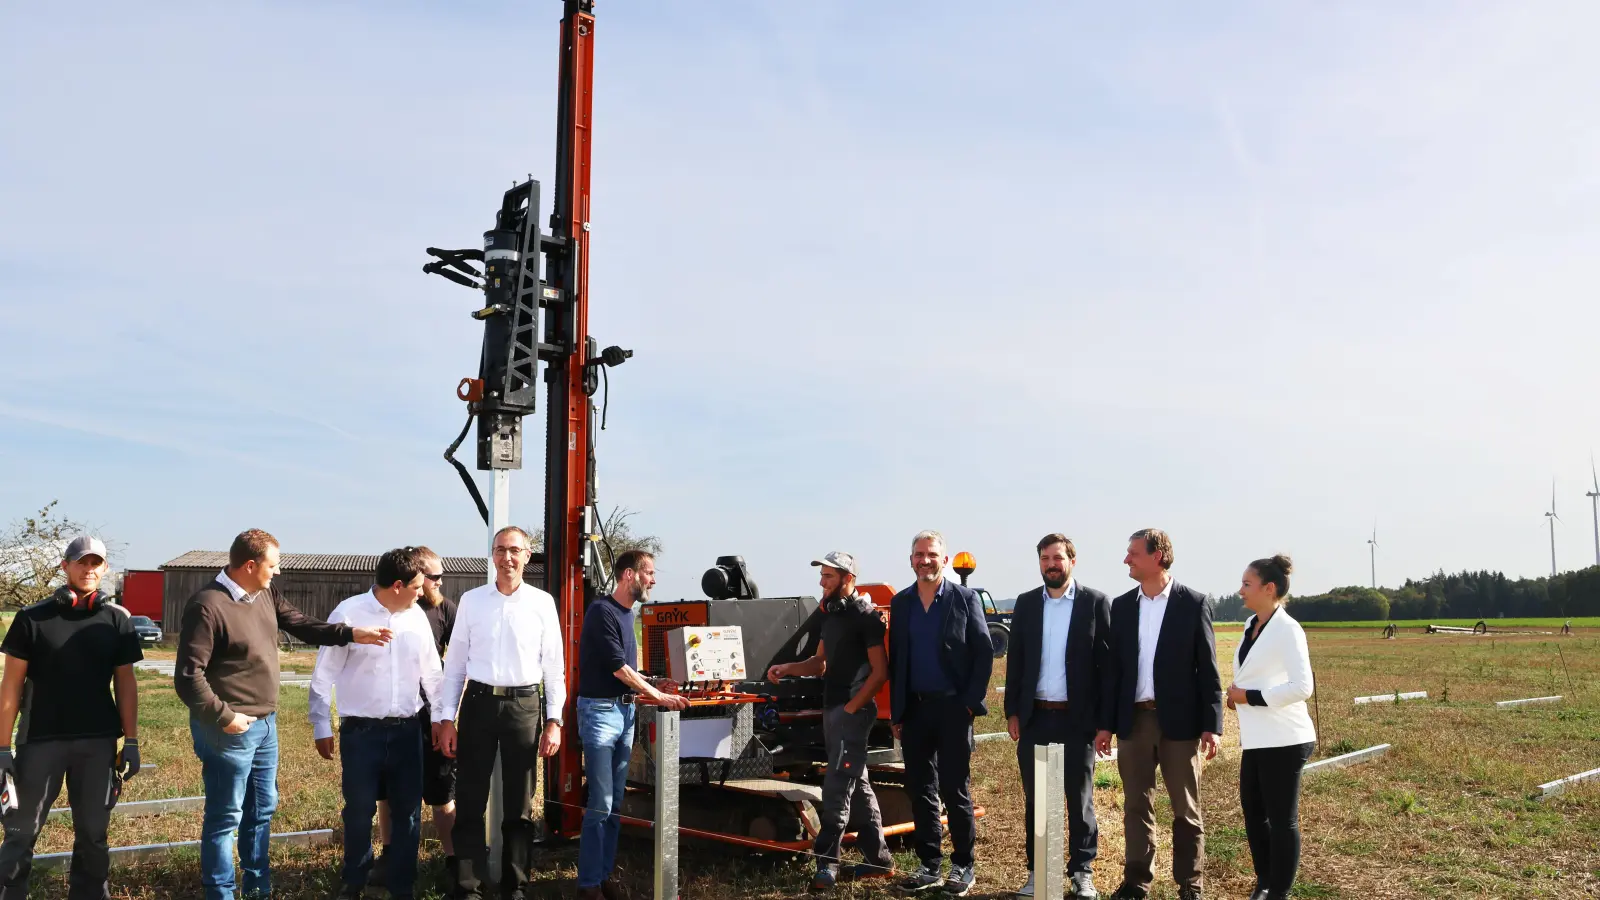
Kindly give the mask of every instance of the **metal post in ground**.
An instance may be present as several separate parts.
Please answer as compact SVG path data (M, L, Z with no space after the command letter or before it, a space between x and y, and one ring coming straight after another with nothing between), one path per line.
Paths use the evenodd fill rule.
M1034 745L1034 825L1033 829L1035 897L1053 898L1064 896L1063 857L1065 846L1064 803L1065 793L1065 749L1063 744Z
M679 730L680 720L678 711L655 707L654 730L655 775L653 836L654 840L654 863L653 900L678 900L679 756Z
M488 850L488 880L496 885L500 882L502 871L504 803L503 798L503 777L499 754L496 753L485 817L486 839ZM510 469L493 469L491 473L488 563L487 568L487 583L494 586L497 577L493 548L495 534L501 529L511 524L510 511Z

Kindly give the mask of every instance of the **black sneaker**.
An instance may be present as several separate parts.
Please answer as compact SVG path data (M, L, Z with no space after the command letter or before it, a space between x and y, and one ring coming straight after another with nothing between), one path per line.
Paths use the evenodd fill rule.
M946 878L943 888L946 893L953 896L962 897L967 895L975 884L975 866L971 865L963 866L952 865Z
M942 872L942 860L937 860L930 862L923 862L896 886L901 891L907 893L917 893L943 887L945 882Z
M1110 900L1146 900L1147 896L1147 892L1123 882L1111 896Z
M1180 887L1178 893L1178 900L1203 900L1202 890L1198 888Z

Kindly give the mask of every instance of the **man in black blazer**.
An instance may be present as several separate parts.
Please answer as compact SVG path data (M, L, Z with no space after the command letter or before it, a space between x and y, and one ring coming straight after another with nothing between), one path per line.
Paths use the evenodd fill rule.
M1203 595L1174 581L1169 571L1174 559L1170 536L1157 529L1144 529L1131 536L1125 563L1139 587L1115 599L1112 610L1114 692L1109 725L1096 736L1097 750L1108 751L1114 731L1119 741L1118 767L1124 784L1125 865L1123 882L1113 900L1142 900L1149 895L1155 855L1153 800L1158 765L1173 809L1173 873L1180 900L1200 900L1203 891L1204 827L1198 798L1203 759L1214 759L1222 726L1222 694L1210 608Z
M1104 593L1077 583L1072 575L1076 548L1066 535L1054 532L1042 538L1036 546L1043 585L1017 597L1012 624L1012 642L1007 655L1005 706L1011 740L1018 742L1017 756L1025 797L1025 848L1030 874L1017 896L1034 896L1034 747L1041 744L1062 743L1066 748L1065 787L1069 825L1069 898L1096 898L1091 866L1098 853L1098 829L1093 802L1094 740L1097 729L1109 727L1112 680L1110 670L1110 601Z
M915 825L914 842L921 866L899 885L902 891L915 892L942 887L949 895L964 896L975 881L976 821L971 797L970 760L974 745L972 719L988 714L985 700L993 664L993 650L978 594L942 577L948 560L943 537L936 531L923 531L913 539L911 560L917 581L891 600L889 643L892 726L902 748L907 791L911 800ZM949 875L944 876L939 815L942 797L953 845Z

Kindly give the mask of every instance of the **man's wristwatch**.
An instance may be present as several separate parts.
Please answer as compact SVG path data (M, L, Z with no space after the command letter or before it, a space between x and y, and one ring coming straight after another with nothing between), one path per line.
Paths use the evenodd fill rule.
M554 724L559 728L564 727L563 719L559 718L551 718L546 720L546 724Z

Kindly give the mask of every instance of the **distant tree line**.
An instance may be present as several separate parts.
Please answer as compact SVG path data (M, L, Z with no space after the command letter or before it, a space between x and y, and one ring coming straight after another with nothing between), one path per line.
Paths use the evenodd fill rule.
M1340 587L1323 594L1291 597L1290 607L1295 618L1306 622L1331 621L1407 620L1437 618L1469 618L1473 619L1600 616L1600 565L1536 579L1510 579L1502 573L1484 571L1447 574L1442 571L1421 580L1408 580L1399 588ZM1238 594L1213 599L1213 617L1218 621L1244 621L1249 615Z

